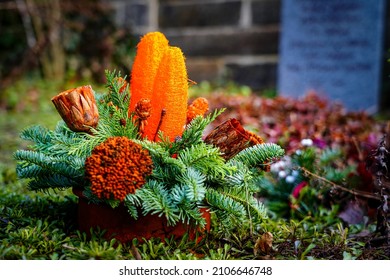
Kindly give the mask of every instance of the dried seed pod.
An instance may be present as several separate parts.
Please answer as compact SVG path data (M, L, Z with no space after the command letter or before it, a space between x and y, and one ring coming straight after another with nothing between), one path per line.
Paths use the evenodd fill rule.
M60 115L67 125L72 131L79 132L89 132L91 127L96 127L99 119L99 115L93 91L90 85L73 88L60 93L51 99L53 103Z
M135 107L136 124L138 128L139 134L142 135L144 134L145 126L146 126L148 122L147 120L150 116L152 107L151 108L151 103L149 99L145 98L141 98L137 103Z

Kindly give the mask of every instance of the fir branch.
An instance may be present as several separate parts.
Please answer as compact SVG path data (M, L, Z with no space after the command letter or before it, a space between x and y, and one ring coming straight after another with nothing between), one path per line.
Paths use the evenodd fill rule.
M171 144L170 150L170 154L174 154L183 149L202 142L203 133L206 127L212 122L221 114L226 110L223 107L222 109L218 109L213 112L205 117L201 116L198 116L191 121L186 127L182 135L180 140L174 142L169 144Z
M250 181L253 179L253 175L245 164L239 161L229 161L227 165L231 166L231 173L226 175L223 182L227 187L232 188L239 188L248 186Z
M267 218L267 215L266 210L264 206L261 202L256 200L253 196L245 196L243 197L239 195L235 195L231 193L226 192L222 192L223 196L229 197L235 201L238 202L245 207L247 207L246 214L247 212L247 217L251 219L254 217L258 218L256 220L256 221L260 221Z
M49 148L47 150L51 155L55 155L59 156L64 155L71 155L76 158L80 158L80 156L84 162L86 156L89 155L89 151L86 152L72 153L72 149L79 149L81 143L86 140L89 134L82 132L77 133L70 130L62 120L57 124L56 128L52 134L52 141ZM42 147L37 147L37 150L42 151Z
M163 216L167 219L168 225L174 225L180 219L177 213L177 209L170 199L169 193L166 189L165 185L157 181L153 180L149 180L142 188L137 190L136 193L142 202L143 215L152 214L150 215L158 214L159 217Z
M107 202L106 203L112 207L113 208L117 208L119 206L121 202L119 200L109 199L105 201Z
M170 195L171 199L174 204L178 204L182 203L188 199L186 195L186 188L184 185L178 184L176 185L174 185L170 190Z
M96 196L92 191L89 185L88 186L86 185L82 193L85 198L86 198L89 203L96 204L106 204L107 206L107 201L105 199L101 199Z
M224 160L221 156L219 149L201 142L201 143L186 148L178 153L178 159L187 167L191 167L210 177L217 178L223 177L227 170L227 166Z
M200 228L204 228L206 225L206 221L201 212L200 211L199 207L195 204L193 203L185 202L177 205L177 206L179 210L179 219L182 223L187 224L192 224L199 227Z
M30 166L38 166L45 170L48 172L57 173L70 178L81 178L85 175L83 170L75 169L72 165L72 158L62 157L56 157L48 156L40 152L23 150L19 150L14 153L14 158L19 161L18 177L23 178L27 178L33 174L28 173L32 171L28 169L26 171L23 167ZM38 171L38 169L35 170Z
M29 182L27 188L33 191L42 191L54 188L62 190L68 188L74 187L78 185L78 182L67 177L59 174L51 174L47 175L41 176L38 178L36 178Z
M247 219L247 213L245 208L242 204L231 197L226 195L227 194L210 188L208 188L205 197L205 201L212 212L216 214L217 218L220 220L222 225L229 229L234 227L238 225Z
M124 89L121 93L121 88L125 85L126 81L126 76L122 78L120 72L106 70L105 72L106 80L107 80L106 84L106 88L107 88L109 93L106 97L106 101L111 101L112 102L114 106L118 107L119 110L127 112L129 103L130 102L129 89L127 84L126 89Z
M131 217L135 218L133 219L138 219L138 209L142 204L141 200L136 192L135 194L128 194L125 199L124 202L125 206L126 206Z
M206 191L204 184L205 180L206 180L206 176L205 176L195 169L190 167L178 178L184 188L186 198L190 201L193 202L200 202L204 198Z
M256 217L259 219L255 221L258 222L259 222L262 220L268 219L267 209L263 203L252 195L252 196L249 197L248 203L248 207L250 211L251 215L251 217Z
M161 142L154 142L144 139L145 140L140 140L134 139L133 141L138 144L142 146L143 148L147 149L152 156L161 157L170 157L169 150L165 145L161 144Z
M279 145L272 143L265 143L263 144L258 144L247 148L241 151L236 155L232 158L230 160L240 161L246 165L250 168L258 167L275 158L278 158L284 155L284 151Z
M16 166L16 172L19 178L32 178L40 176L43 174L45 175L49 174L45 169L39 166L34 164L24 166L20 164Z
M85 135L85 138L82 142L81 140L78 145L76 145L69 147L69 154L81 157L85 157L85 158L91 155L93 148L102 143L110 137L110 132L105 131L104 128L109 126L100 123L97 125L99 126L99 130L95 129L96 128L91 128L91 133L92 131L93 135Z
M50 131L46 128L40 125L34 125L23 130L20 134L20 138L22 139L31 141L36 143L37 144L47 144L51 142L51 135Z
M170 157L166 150L162 149L150 149L150 145L148 151L150 152L153 162L154 167L153 168L153 172L151 177L162 182L164 182L172 186L177 182L177 177L185 172L186 166L180 161L174 158Z
M190 199L187 194L188 190L188 187L184 185L175 185L170 191L170 196L173 202L177 207L179 211L179 218L181 222L189 224L190 223L194 223L202 228L207 224L199 208L197 203Z

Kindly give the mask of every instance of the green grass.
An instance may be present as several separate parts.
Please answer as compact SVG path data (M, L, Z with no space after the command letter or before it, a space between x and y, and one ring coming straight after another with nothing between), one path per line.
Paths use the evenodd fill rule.
M41 82L18 84L6 91L7 110L0 112L0 259L132 259L139 258L147 260L156 259L186 260L191 259L338 259L390 259L389 247L383 246L366 246L368 236L376 230L374 225L360 225L345 227L337 217L335 211L323 209L317 217L307 217L302 220L286 220L274 217L262 222L260 231L251 233L247 224L233 232L224 232L220 225L214 223L211 231L205 235L201 241L197 243L185 236L180 240L168 239L163 242L159 239L145 240L141 242L135 240L130 244L121 244L114 240L107 240L103 237L104 230L95 229L89 239L86 233L78 231L76 218L77 198L70 191L43 193L30 192L26 187L26 181L16 179L15 164L12 153L18 149L27 147L27 143L20 140L19 134L22 129L33 124L41 124L52 129L60 118L50 100L53 96L64 89L63 85ZM261 242L261 236L267 232L271 232L273 236L272 249L268 251L258 249ZM28 95L31 90L38 90L38 99L28 99Z

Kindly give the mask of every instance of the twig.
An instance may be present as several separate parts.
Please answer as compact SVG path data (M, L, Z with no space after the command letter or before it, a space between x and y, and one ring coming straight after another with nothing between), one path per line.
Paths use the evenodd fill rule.
M354 137L353 135L352 140L356 148L358 153L358 157L360 161L363 161L364 160L364 156L361 150L357 140L355 136Z
M156 139L158 135L158 133L162 124L164 118L166 114L166 110L164 107L161 112L161 116L157 127L156 133L155 133L153 141L156 141Z
M313 173L304 167L300 167L301 170L307 175L309 175L322 181L329 184L333 187L357 196L363 197L376 200L379 201L381 201L381 197L378 195L373 194L366 192L358 191L349 189L339 185L325 178Z

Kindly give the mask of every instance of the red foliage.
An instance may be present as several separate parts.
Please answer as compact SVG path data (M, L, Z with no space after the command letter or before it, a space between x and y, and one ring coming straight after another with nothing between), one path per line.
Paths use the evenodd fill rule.
M271 99L253 95L248 97L240 96L228 96L218 93L208 97L211 110L223 107L227 108L222 119L235 118L244 126L255 132L268 142L278 143L286 150L286 154L291 154L299 148L302 139L312 139L314 144L319 148L332 147L339 147L346 151L348 160L363 160L376 145L383 135L385 130L385 124L377 121L371 116L363 112L347 112L344 107L339 104L329 102L314 93L310 93L300 99L295 99L283 97L278 97Z

